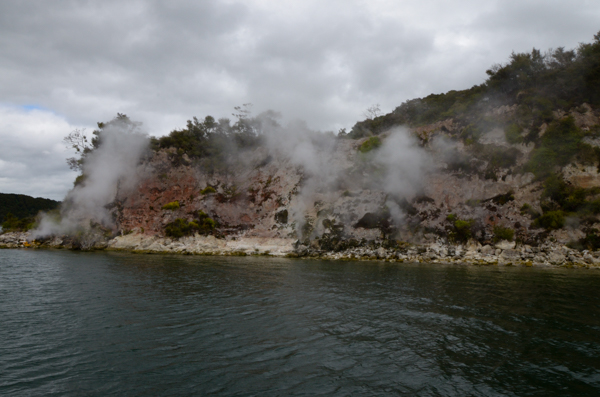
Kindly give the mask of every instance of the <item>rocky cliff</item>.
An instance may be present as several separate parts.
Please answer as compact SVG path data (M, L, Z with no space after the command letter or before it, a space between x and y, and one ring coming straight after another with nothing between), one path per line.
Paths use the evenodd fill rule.
M300 255L340 258L379 258L534 264L597 263L596 257L564 246L581 240L593 230L600 229L600 224L593 215L582 222L573 218L561 227L546 228L534 222L543 213L545 182L524 169L535 147L535 143L508 143L504 130L496 125L482 131L475 146L456 138L466 129L452 118L400 132L419 139L411 150L421 151L427 162L422 165L418 183L411 182L413 189L401 194L387 186L394 163L383 165L376 160L393 133L385 133L378 136L382 146L364 153L361 149L372 136L359 139L334 138L326 148L326 169L311 173L288 156L272 151L267 145L236 154L224 169L207 171L186 160L174 166L170 150L158 150L144 166L144 176L133 191L118 193L113 209L120 235L108 243L110 248L152 252L183 252L194 253ZM570 187L585 189L600 186L597 164L584 164L574 160L556 171ZM585 131L596 128L599 122L599 112L587 105L554 115L556 122L571 117L579 129ZM508 120L514 117L517 107L502 106L490 109L489 115ZM185 227L199 224L205 219L214 221L213 227ZM592 145L598 145L591 134L586 140ZM542 137L546 125L536 133ZM527 136L532 131L523 130L520 135ZM511 161L498 160L498 155Z

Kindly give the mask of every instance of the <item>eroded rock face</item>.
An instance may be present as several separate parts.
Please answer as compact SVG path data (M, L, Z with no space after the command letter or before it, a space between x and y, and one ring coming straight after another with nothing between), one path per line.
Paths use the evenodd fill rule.
M415 189L390 189L389 168L402 163L377 161L378 152L362 153L359 149L368 138L359 140L335 139L322 151L321 168L312 167L265 146L241 152L216 164L210 163L196 164L186 157L174 166L169 150L161 150L143 165L139 182L133 191L119 190L111 209L120 236L89 247L152 252L294 255L339 259L422 260L432 261L561 266L570 263L585 263L595 266L598 260L595 256L578 256L574 251L566 253L551 248L586 236L580 225L571 222L565 228L550 232L532 227L532 213L542 213L540 202L543 186L531 173L523 173L522 168L534 148L533 144L510 144L495 126L484 132L479 142L468 144L453 139L461 128L454 120L450 119L412 130L427 160ZM596 166L574 164L567 165L562 171L564 180L574 186L587 188L600 186L600 176ZM199 212L215 221L216 229L174 238L167 236L167 227L179 219L188 222L197 221ZM583 128L599 121L591 108L583 106L577 112L576 122ZM512 229L519 244L496 241L493 230L498 227ZM0 235L0 246L13 247L25 246L26 236ZM510 120L517 108L505 106L492 111L494 116ZM64 236L39 244L53 246L77 244ZM470 234L462 237L456 229L456 220L470 222ZM507 152L512 158L511 162L494 164L491 155ZM379 136L384 143L391 135L386 133ZM537 246L546 246L542 251L535 251ZM397 156L405 156L406 152L399 150Z
M191 165L173 166L166 151L157 152L147 166L147 171L134 192L121 192L117 197L114 213L119 229L126 233L132 231L145 236L165 237L165 226L179 218L193 221L194 214L201 210L218 223L214 236L219 238L234 237L301 240L304 245L320 247L333 251L346 249L348 244L376 240L397 239L414 243L427 243L449 235L452 224L447 218L451 213L458 219L472 219L477 221L476 238L484 244L492 244L493 227L500 226L513 229L520 241L533 242L542 231L531 228L531 216L520 211L523 204L529 204L533 210L541 211L539 204L542 187L530 173L521 174L512 172L525 162L533 146L508 145L494 129L487 134L493 142L481 144L493 149L503 145L503 150L514 148L516 158L513 166L494 169L494 179L483 175L487 166L486 157L476 159L468 172L448 165L458 156L469 157L473 149L457 143L450 152L446 146L436 144L457 131L454 122L450 119L414 131L422 140L431 163L422 177L419 191L404 195L391 194L386 188L384 179L377 177L380 168L357 150L366 139L356 141L339 139L328 155L328 169L311 173L291 159L262 147L244 153L213 170ZM577 168L565 170L566 178L579 185L592 186L599 181L598 174L588 167L584 176ZM508 107L497 111L509 117L515 109ZM173 202L179 202L179 208L167 209L162 207Z

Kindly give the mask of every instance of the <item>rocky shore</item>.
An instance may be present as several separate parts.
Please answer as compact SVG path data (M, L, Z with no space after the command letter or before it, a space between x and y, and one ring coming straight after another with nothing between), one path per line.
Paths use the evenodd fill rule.
M278 238L257 238L245 237L218 239L212 236L192 236L179 239L173 239L132 233L90 246L89 250L127 251L137 253L240 256L252 255L337 260L380 260L394 262L417 262L449 264L513 266L593 268L600 269L600 251L578 251L559 244L546 244L535 247L503 241L493 245L482 245L473 241L463 245L448 244L441 240L434 243L419 245L405 243L392 247L386 247L384 243L373 241L363 242L358 246L342 250L338 252L321 250L314 246L301 244L298 240ZM28 233L6 233L0 235L0 248L47 248L82 249L68 237L57 237L41 242L32 240Z

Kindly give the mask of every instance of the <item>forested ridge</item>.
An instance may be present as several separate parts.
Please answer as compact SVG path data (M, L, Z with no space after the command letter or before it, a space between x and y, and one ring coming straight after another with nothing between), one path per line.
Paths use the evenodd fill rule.
M45 198L36 198L22 194L0 193L0 224L4 224L8 221L12 221L13 223L18 220L29 219L24 223L32 223L34 218L38 213L40 211L47 211L57 209L61 202ZM2 225L6 227L11 225Z

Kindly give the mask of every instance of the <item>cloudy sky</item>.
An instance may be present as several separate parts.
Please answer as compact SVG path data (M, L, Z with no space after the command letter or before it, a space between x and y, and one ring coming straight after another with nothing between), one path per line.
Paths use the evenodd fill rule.
M97 121L109 121L119 112L144 123L147 133L159 136L181 127L193 116L230 117L234 107L251 101L255 114L268 109L280 110L285 120L304 119L311 128L325 131L351 127L370 105L377 104L387 113L406 100L455 89L464 89L485 81L485 70L495 63L506 62L511 51L521 52L554 47L574 48L581 42L591 42L600 28L600 2L580 0L559 1L547 0L493 1L359 0L296 0L94 1L1 1L0 8L0 192L63 199L76 174L68 169L64 159L72 154L65 149L61 139L75 128L86 128L90 133Z

